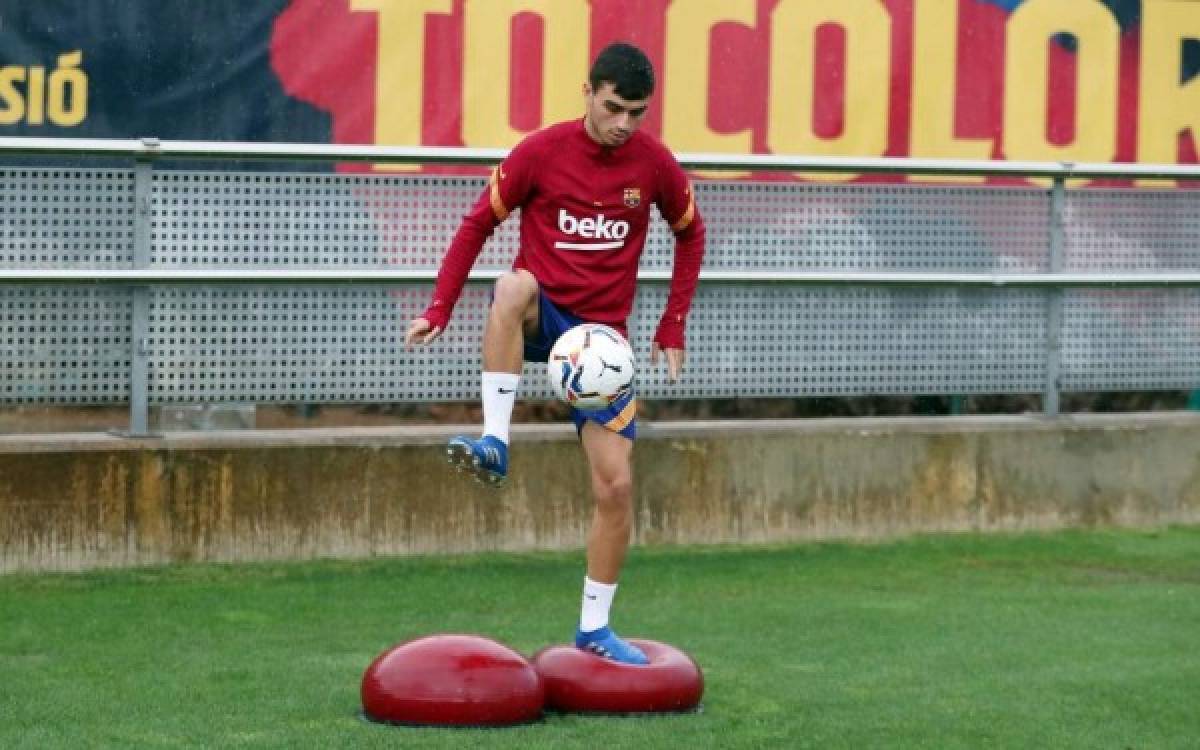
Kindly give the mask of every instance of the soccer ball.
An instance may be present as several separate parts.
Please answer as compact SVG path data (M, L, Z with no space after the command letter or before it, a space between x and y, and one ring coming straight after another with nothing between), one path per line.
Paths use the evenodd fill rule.
M626 339L616 330L606 325L589 323L575 326L561 335L552 348L547 363L547 372L551 387L559 399L581 410L603 409L632 389L634 377L634 353Z

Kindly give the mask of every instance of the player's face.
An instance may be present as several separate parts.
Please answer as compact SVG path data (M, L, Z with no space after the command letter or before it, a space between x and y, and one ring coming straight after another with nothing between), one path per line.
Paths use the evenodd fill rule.
M586 105L585 126L590 137L602 146L611 147L619 146L628 140L640 125L648 110L649 99L627 100L614 93L614 84L605 81L596 90L588 83L583 84Z

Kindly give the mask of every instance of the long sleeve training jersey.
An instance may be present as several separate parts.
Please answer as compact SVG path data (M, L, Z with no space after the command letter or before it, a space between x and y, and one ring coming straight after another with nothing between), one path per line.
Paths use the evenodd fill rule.
M520 246L512 268L529 270L552 303L584 320L612 325L623 331L634 300L638 265L645 243L651 204L655 204L675 235L676 247L668 300L654 337L663 348L683 348L686 319L694 293L704 250L705 230L688 178L667 148L651 136L638 131L617 148L605 148L591 139L581 118L551 126L526 137L493 172L488 185L456 233L440 269L431 303L423 315L432 325L445 327L485 241L513 210L521 208Z

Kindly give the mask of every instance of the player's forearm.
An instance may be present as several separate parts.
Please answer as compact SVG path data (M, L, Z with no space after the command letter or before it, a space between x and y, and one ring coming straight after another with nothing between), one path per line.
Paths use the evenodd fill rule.
M430 303L423 316L433 325L444 329L447 325L469 275L487 238L491 235L495 225L474 213L467 216L450 244L439 271Z
M705 231L703 222L698 216L692 225L676 236L676 248L667 303L653 339L665 348L684 348L686 321L696 289L705 247Z

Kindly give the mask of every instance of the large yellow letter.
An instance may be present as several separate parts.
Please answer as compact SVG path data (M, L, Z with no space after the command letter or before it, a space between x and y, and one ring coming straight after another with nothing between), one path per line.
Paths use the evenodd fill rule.
M910 123L910 154L915 157L981 160L990 157L992 148L991 140L960 138L955 136L957 51L959 0L917 0L914 7L913 66L913 87ZM914 176L911 181L962 182L983 182L983 177Z
M779 0L772 18L767 144L774 153L805 155L880 156L886 151L891 47L890 16L878 0L843 0L829 3L810 0ZM818 27L829 22L842 26L846 34L843 132L839 137L825 139L817 135L813 127L815 35ZM856 175L825 175L822 179L853 179Z
M1011 13L1006 32L1003 137L1005 157L1014 160L1055 160L1101 162L1112 161L1116 156L1117 94L1119 55L1119 28L1112 14L1096 0L1028 0ZM1074 142L1062 146L1051 143L1047 137L1048 53L1050 40L1058 33L1071 33L1077 40L1077 81L1075 101Z
M1172 164L1176 162L1179 133L1190 130L1194 144L1200 139L1200 77L1181 84L1183 41L1200 39L1200 3L1165 0L1143 0L1138 129L1138 162ZM1171 186L1174 181L1140 181L1144 185Z
M352 0L352 11L378 11L378 46L376 66L375 107L375 143L389 145L420 145L423 103L425 16L430 13L451 13L453 0ZM379 165L380 169L399 171L417 170L419 165Z
M699 4L689 0L673 0L667 12L666 50L663 122L663 139L675 151L710 153L750 153L752 149L752 134L749 129L727 134L718 133L709 127L708 116L710 58L709 54L712 29L719 22L730 21L752 27L755 19L756 0L726 0L722 3ZM708 176L732 178L746 176L749 172L704 172Z
M542 125L583 115L581 87L588 73L589 9L586 0L468 0L465 6L463 136L465 145L483 147L508 147L516 144L524 134L510 126L511 30L513 17L522 12L539 13L544 23L542 94Z
M0 110L0 125L12 125L20 122L25 117L25 100L22 94L14 84L25 81L26 73L25 67L11 65L0 68L0 103L5 104Z

